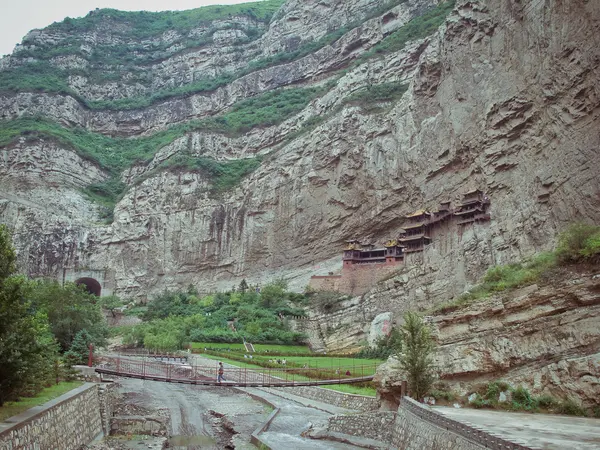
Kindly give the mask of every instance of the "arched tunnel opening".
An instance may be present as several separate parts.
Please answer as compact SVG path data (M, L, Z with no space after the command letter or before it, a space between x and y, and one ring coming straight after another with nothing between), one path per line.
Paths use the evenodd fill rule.
M84 285L87 292L91 294L99 297L101 294L101 287L100 283L96 280L92 278L85 277L79 279L75 281L75 284L80 285Z

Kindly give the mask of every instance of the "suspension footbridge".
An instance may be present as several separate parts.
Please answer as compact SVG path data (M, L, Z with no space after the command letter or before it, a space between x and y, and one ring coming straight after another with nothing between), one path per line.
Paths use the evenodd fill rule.
M154 356L138 357L124 356L103 358L101 364L94 369L97 373L103 375L182 384L210 386L263 387L284 387L315 386L364 383L372 381L377 366L373 364L364 364L353 366L345 371L333 368L285 367L226 367L224 374L225 380L221 382L217 381L218 368L216 360L214 365L202 364L189 364L188 358L184 356L158 355Z

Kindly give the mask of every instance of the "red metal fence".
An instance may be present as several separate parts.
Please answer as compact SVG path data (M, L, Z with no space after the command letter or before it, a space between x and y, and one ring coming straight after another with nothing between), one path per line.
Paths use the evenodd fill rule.
M224 379L222 383L217 382L218 364L215 360L215 365L192 365L185 362L186 358L179 356L161 355L157 357L116 357L102 358L101 364L95 369L98 373L108 375L168 382L201 385L262 386L309 386L362 383L371 381L376 368L375 364L357 365L347 370L349 374L340 369L318 368L240 368L227 365L224 370Z

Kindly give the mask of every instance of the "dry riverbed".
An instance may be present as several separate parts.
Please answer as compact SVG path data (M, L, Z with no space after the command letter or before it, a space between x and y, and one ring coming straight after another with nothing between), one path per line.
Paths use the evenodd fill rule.
M91 447L95 450L148 449L159 449L163 448L176 449L234 449L256 448L249 443L252 431L265 421L271 411L269 407L234 388L183 385L131 379L118 379L120 401L115 413L115 422L118 426L117 434ZM149 436L141 433L150 433L155 436Z

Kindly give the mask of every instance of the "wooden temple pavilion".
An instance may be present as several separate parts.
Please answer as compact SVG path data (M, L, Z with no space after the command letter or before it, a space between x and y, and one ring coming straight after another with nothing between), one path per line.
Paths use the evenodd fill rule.
M400 244L404 246L404 253L409 253L423 251L425 245L428 245L431 241L429 234L429 227L432 214L424 210L419 210L414 213L407 216L406 215L407 223L400 232L398 240Z
M403 261L404 257L403 250L403 246L394 240L387 241L383 248L377 248L372 244L362 244L357 240L348 240L343 255L343 266L345 267L356 264L395 264Z
M487 211L490 204L489 198L480 190L477 189L472 191L465 193L461 202L458 208L454 213L458 220L457 225L464 225L481 221L490 221L490 215Z

